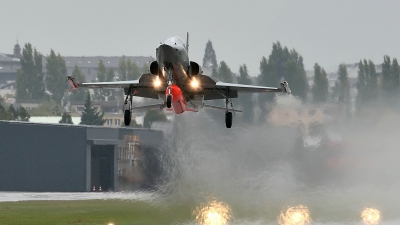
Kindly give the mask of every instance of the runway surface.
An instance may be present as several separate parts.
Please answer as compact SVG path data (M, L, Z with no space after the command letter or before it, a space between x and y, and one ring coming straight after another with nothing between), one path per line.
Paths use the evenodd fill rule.
M400 132L400 118L378 115L373 118L379 122L372 124L369 119L358 123L348 123L338 120L320 124L307 124L303 121L295 121L291 124L283 124L269 119L269 124L261 124L247 125L240 121L240 116L236 115L232 129L225 129L223 113L201 112L175 116L170 133L165 136L166 146L158 154L163 172L155 193L0 193L0 201L53 200L118 199L151 201L166 207L170 205L183 204L193 211L193 221L178 224L197 224L206 225L241 224L256 225L260 224L299 225L313 224L318 225L400 225L400 182L398 172L400 168L400 140L397 136Z
M232 129L225 129L223 114L216 112L202 112L197 114L187 114L175 116L172 132L170 151L163 155L167 179L160 188L164 195L181 202L192 201L197 204L196 210L203 207L204 211L197 212L199 224L213 224L205 222L209 218L220 218L225 215L230 224L277 224L280 217L282 225L325 224L339 225L346 224L364 224L368 225L387 224L400 224L400 181L398 177L400 153L399 148L400 118L387 118L382 112L373 118L380 123L372 124L367 120L359 122L341 122L336 118L319 123L294 120L290 123L269 118L266 124L247 125L239 120L241 115L236 115Z

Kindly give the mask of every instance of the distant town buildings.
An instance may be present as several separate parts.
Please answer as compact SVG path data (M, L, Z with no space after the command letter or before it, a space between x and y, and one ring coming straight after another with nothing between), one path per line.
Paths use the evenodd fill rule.
M140 69L146 64L144 63L149 63L155 59L149 56L63 56L65 61L67 69L67 74L71 75L74 69L75 65L78 66L85 75L88 82L94 81L97 76L97 71L98 63L100 59L104 62L106 68L112 68L117 76L119 75L118 73L119 63L121 59L130 60L135 63ZM0 49L0 89L6 85L15 81L16 80L17 72L21 67L20 62L20 58L22 57L20 44L16 43L14 46L13 54L1 53ZM41 53L44 54L42 62L43 64L43 71L46 75L46 53Z
M9 54L1 53L0 51L0 88L7 84L7 82L16 80L16 76L17 72L21 67L20 63L21 51L20 45L17 42L14 47L14 54Z
M96 81L97 75L98 61L102 60L106 68L112 68L117 79L119 75L119 63L121 59L128 60L135 63L138 67L141 70L146 63L149 63L155 59L149 56L64 56L68 75L71 75L75 67L75 65L79 67L82 72L85 76L87 82L91 82ZM18 69L21 69L20 58L22 57L21 50L21 46L16 42L12 54L0 53L0 96L4 98L7 103L14 104L15 102L16 82ZM105 113L106 125L111 126L120 126L122 120L122 116L117 116L116 112L121 109L121 105L118 101L108 102L95 102L96 106ZM29 110L38 106L42 101L29 100L31 101L18 102L18 104ZM83 103L71 103L70 106L71 107L70 111L79 113L81 111L79 107L83 108ZM43 72L45 75L47 71L46 66L46 53L41 53L44 54L42 61L43 65Z
M98 63L100 59L103 61L106 68L112 68L117 77L119 76L118 72L120 59L128 60L129 59L137 65L141 69L147 62L148 64L154 60L152 57L138 56L65 56L64 59L66 64L67 70L68 75L72 74L74 69L75 65L78 66L85 75L86 81L91 82L96 80L97 76L97 71ZM45 58L43 61L44 65L44 70L46 61Z

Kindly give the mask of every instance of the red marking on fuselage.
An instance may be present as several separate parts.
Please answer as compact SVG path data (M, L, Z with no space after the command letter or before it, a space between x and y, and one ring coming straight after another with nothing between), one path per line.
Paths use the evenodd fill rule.
M172 107L175 114L181 114L186 111L186 102L183 96L182 90L176 85L174 84L170 85L172 86L166 88L165 95L167 96L170 94L172 97Z

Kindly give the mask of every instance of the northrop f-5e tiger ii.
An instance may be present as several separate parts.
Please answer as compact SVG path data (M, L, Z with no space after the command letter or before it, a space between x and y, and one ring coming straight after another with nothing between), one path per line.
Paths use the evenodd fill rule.
M225 122L227 128L231 128L233 116L232 113L242 111L234 109L231 99L238 97L238 93L281 92L291 94L287 81L280 83L280 88L238 84L221 82L204 74L198 63L189 60L188 54L189 46L189 36L187 33L187 39L186 44L178 37L169 37L156 48L156 60L151 63L149 67L149 73L142 74L138 80L106 82L84 83L76 82L72 76L67 76L71 86L70 90L83 87L90 88L123 88L126 96L123 109L124 113L124 123L127 127L130 124L133 110L147 108L157 108L169 110L177 114L181 114L187 111L192 112L196 112L202 108L211 108L225 110ZM137 107L132 106L132 96L156 99L160 99L163 103ZM205 103L206 100L225 99L225 107L212 106Z

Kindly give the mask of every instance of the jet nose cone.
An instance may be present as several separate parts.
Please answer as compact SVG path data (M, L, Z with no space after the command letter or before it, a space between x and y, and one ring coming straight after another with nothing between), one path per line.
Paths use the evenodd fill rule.
M173 62L179 60L178 48L177 47L166 44L163 44L159 46L157 53L160 60L166 62Z
M166 51L177 49L176 46L171 45L167 44L161 44L159 47L159 49Z

